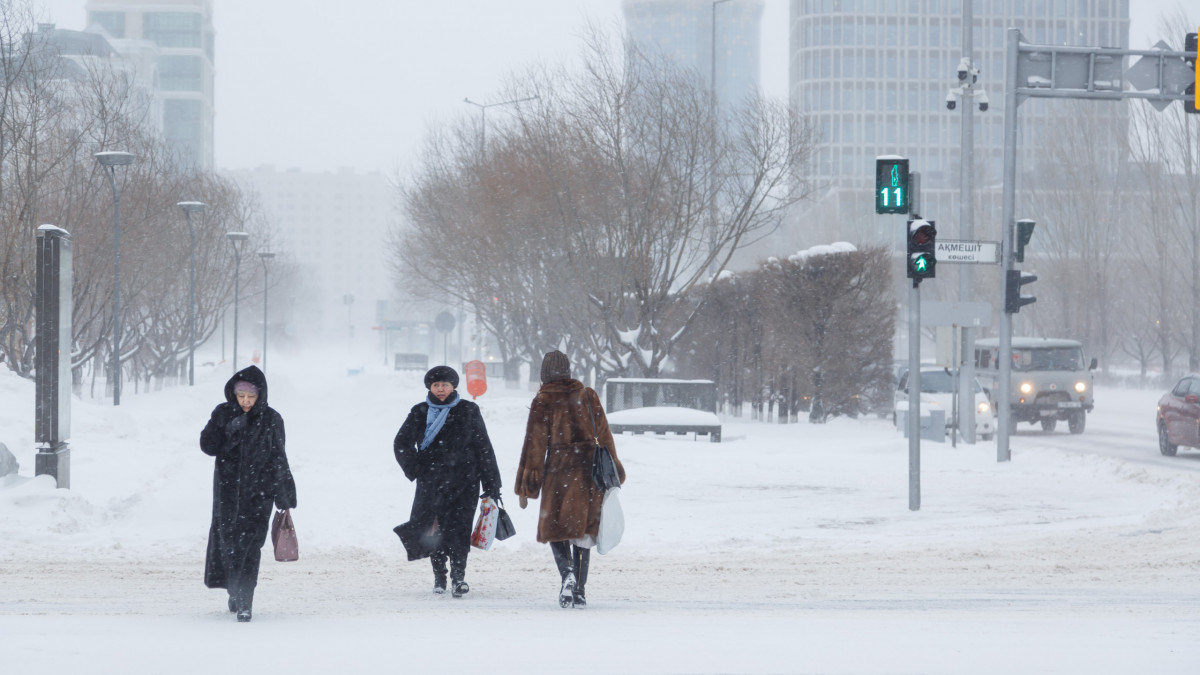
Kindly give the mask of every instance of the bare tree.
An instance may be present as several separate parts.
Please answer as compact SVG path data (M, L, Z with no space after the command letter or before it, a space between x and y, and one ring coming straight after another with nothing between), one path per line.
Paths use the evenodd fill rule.
M528 359L549 348L565 346L578 361L602 374L657 374L697 308L680 298L726 267L733 253L776 226L784 209L807 195L805 184L794 172L811 151L812 126L780 105L753 98L734 110L717 110L697 73L676 69L625 44L614 49L597 30L588 37L582 73L537 69L525 75L505 93L512 98L537 98L534 103L516 107L515 122L488 130L488 144L471 143L464 126L432 137L419 171L403 193L408 228L393 240L407 286L419 293L434 291L469 303L497 334L513 355ZM429 274L437 270L454 270L454 274Z
M113 53L73 55L68 59L58 52L49 31L31 32L35 25L24 3L0 4L0 66L5 90L0 95L0 358L19 374L30 375L33 362L33 248L36 225L49 222L67 228L74 241L74 303L72 360L78 387L87 368L110 361L113 326L113 210L111 190L93 155L97 150L122 149L134 153L139 161L115 174L122 194L121 230L122 362L139 379L172 373L187 348L187 282L188 238L175 203L183 199L199 199L211 205L205 219L198 221L198 341L212 333L230 296L232 260L223 236L228 229L253 229L252 204L236 187L207 174L188 171L162 140L150 118L147 93L139 89L129 65Z

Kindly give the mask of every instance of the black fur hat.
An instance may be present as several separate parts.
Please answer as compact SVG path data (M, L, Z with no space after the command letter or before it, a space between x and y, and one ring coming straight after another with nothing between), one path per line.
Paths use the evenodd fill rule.
M434 382L448 382L456 389L460 381L457 373L453 368L443 365L439 365L429 370L424 377L424 384L428 390Z

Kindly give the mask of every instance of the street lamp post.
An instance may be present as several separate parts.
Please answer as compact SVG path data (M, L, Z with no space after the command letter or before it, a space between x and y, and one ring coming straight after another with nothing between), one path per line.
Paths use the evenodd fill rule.
M263 265L264 271L263 319L263 335L262 364L264 372L266 371L267 359L268 306L269 284L269 267L268 263L275 257L275 253L268 251L262 251L258 254Z
M184 212L188 227L190 243L189 274L189 346L188 369L188 380L189 386L194 386L195 311L195 237L191 217L191 213L201 213L206 207L205 203L194 201L177 202L178 207Z
M716 18L716 10L718 5L732 0L714 0L711 4L711 36L710 83L712 102L713 107L715 108L717 99L716 86L716 61L717 41Z
M240 290L240 247L249 238L249 234L244 232L229 232L225 235L233 247L235 254L235 291L234 314L232 350L232 362L233 372L237 374L237 349L238 327L238 306Z
M120 351L121 326L120 321L120 281L119 264L120 260L119 191L115 178L115 170L117 166L131 165L136 157L131 153L122 151L95 152L94 157L102 167L108 169L108 176L114 199L114 298L113 321L113 350L111 368L111 374L113 385L113 406L120 405L121 372Z
M481 128L479 146L480 159L482 157L485 144L486 130L486 109L492 107L506 105L512 105L527 101L536 100L541 97L536 95L535 96L486 104L481 104L470 100L469 97L463 99L465 103L476 106L481 110Z
M730 0L712 0L711 5L710 77L710 112L713 126L710 137L710 152L713 157L709 160L715 162L716 150L716 127L718 100L716 80L717 24L716 16L717 6ZM710 192L709 217L709 265L716 259L718 234L717 229L717 208L715 192Z

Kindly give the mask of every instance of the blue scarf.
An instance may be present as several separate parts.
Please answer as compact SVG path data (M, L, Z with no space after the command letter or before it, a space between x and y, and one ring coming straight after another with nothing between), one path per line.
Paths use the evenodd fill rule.
M450 409L459 403L461 399L456 392L452 392L453 399L447 403L441 403L431 394L427 395L428 408L425 433L420 446L420 450L426 449L443 427Z

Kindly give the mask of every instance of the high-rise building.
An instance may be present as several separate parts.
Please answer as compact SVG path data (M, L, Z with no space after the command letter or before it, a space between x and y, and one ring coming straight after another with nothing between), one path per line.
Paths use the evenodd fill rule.
M229 171L225 174L254 191L277 237L269 247L296 273L295 283L278 302L289 302L304 337L340 337L348 335L361 343L368 340L393 294L393 284L389 273L386 242L394 192L385 176L379 172L359 173L346 168L335 172L308 172L297 169L279 170L272 166L261 166L256 169Z
M843 239L859 244L893 245L901 235L893 217L875 216L872 196L875 157L885 154L909 157L911 170L921 173L922 217L939 220L939 230L952 238L957 220L961 164L961 110L947 110L947 90L958 85L956 71L962 57L962 0L790 0L789 97L794 108L813 117L821 137L809 174L819 188L816 200L805 205L787 228L788 244L803 246ZM975 178L976 222L998 222L1003 162L1004 74L1007 28L1019 28L1028 43L1128 48L1129 0L973 0L973 60L980 70L979 85L990 94L988 111L973 114ZM1070 123L1069 110L1058 101L1030 100L1021 105L1019 170L1026 173L1038 167L1033 150L1044 145L1045 137ZM1112 114L1125 115L1123 108L1114 106Z
M675 65L696 70L706 84L712 86L720 103L735 103L747 96L757 94L760 78L760 27L764 4L762 0L623 0L622 9L629 38L643 50L658 52Z
M164 138L185 164L211 170L214 162L214 32L212 20L212 0L89 0L86 5L87 29L100 32L110 38L115 48L121 52L123 41L153 43L158 49L156 68Z

